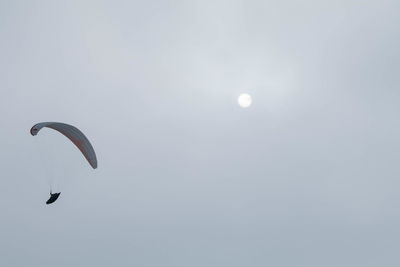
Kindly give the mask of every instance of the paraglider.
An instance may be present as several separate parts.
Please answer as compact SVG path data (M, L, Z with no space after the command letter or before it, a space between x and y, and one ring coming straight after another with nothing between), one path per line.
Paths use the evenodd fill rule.
M62 192L52 194L54 193L50 192L50 193L50 197L47 201L46 203L47 205L52 203L56 201L61 193Z
M88 162L93 169L97 169L97 160L95 152L92 145L84 134L77 128L71 125L63 123L57 122L43 122L34 125L31 129L30 132L32 136L37 135L40 130L45 127L50 128L59 132L65 136L72 141L75 145L81 152ZM56 193L52 194L50 191L50 199L45 204L50 204L56 201L61 193Z

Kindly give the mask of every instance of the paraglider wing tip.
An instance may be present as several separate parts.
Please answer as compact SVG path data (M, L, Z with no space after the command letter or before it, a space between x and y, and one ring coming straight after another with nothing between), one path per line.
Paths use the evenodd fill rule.
M30 130L31 135L34 136L37 134L38 130L39 129L34 128L36 127L34 125Z
M88 159L88 161L90 165L93 169L97 169L98 165L97 163L97 159L96 158L92 159L94 158L90 159Z

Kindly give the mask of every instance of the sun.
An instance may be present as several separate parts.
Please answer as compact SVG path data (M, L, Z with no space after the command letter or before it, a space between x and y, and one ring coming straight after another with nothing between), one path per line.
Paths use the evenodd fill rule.
M240 107L244 108L248 108L252 103L252 99L250 95L245 93L241 94L240 94L238 98L238 103Z

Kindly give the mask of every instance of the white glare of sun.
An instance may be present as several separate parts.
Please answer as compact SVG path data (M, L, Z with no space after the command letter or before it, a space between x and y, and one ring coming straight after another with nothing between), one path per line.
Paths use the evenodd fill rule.
M252 103L252 99L250 95L245 93L244 94L240 94L238 98L238 103L240 107L245 108L249 107Z

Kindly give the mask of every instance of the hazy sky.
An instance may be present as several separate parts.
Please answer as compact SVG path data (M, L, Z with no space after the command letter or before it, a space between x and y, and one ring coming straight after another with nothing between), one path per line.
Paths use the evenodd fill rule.
M346 267L399 266L400 230L400 126L399 122L400 102L400 1L311 0L297 1L227 1L66 1L0 0L0 163L2 169L0 183L0 265L13 267L42 266L240 267ZM75 125L87 135L96 150L99 167L93 171L78 150L64 136L45 128L34 138L28 133L31 125L43 121L59 121ZM62 192L58 201L49 207L45 205L49 192L49 180ZM247 109L239 108L236 99L242 91L252 95L253 105Z

